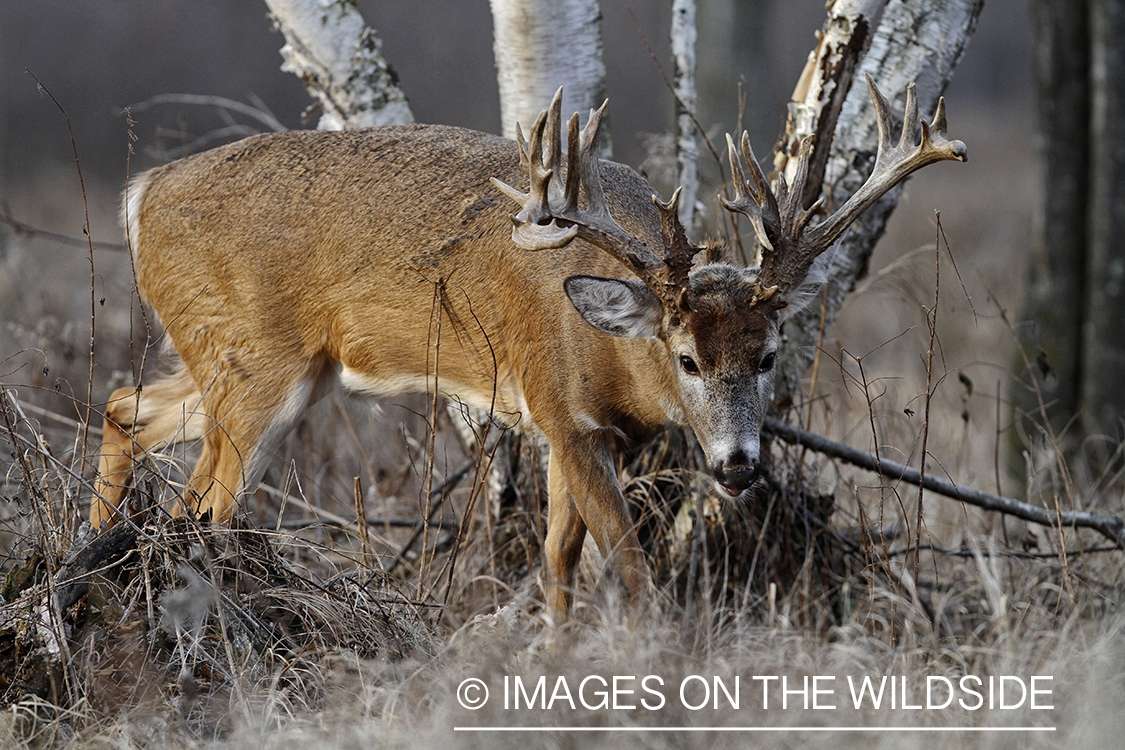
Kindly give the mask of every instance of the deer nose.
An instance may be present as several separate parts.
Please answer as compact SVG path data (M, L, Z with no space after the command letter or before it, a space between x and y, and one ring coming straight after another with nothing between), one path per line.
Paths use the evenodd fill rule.
M739 497L754 484L760 473L759 459L739 456L737 461L718 463L711 469L716 482L722 492L731 497Z

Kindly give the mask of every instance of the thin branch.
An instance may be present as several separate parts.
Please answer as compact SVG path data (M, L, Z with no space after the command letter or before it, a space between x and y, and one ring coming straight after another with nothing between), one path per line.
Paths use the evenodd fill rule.
M74 237L39 228L16 219L11 213L6 203L0 203L0 224L9 226L19 235L34 238L42 238L50 240L66 245L87 249L91 243L95 249L123 251L127 248L123 243L106 242Z
M889 557L907 556L919 549L949 556L970 559L978 557L988 559L993 557L998 558L1050 561L1057 561L1060 556L1057 552L1035 553L1012 550L1005 550L994 552L986 550L954 549L931 544L927 544L919 548L908 546L888 552ZM1064 555L1068 558L1088 554L1108 552L1114 552L1118 550L1119 546L1098 546L1087 548L1067 551Z
M926 392L924 403L919 486L915 534L914 579L918 580L919 576L920 552L922 548L921 537L923 517L924 490L931 420L931 408L935 391L933 380L933 364L937 334L937 319L940 301L940 273L941 261L939 235L935 239L935 283L933 307L925 313L929 337L925 362L926 374ZM937 231L941 231L940 213L936 211Z
M163 138L176 138L182 141L180 145L168 149L162 146L147 148L146 152L162 161L179 159L207 149L213 143L230 139L236 140L256 135L262 132L248 125L234 124L210 131L189 141L191 134L180 131L171 131L158 128L155 135L158 141Z
M882 475L889 479L900 480L983 509L1005 513L1045 526L1059 528L1087 527L1096 530L1120 548L1125 549L1125 520L1118 517L1084 511L1050 511L1013 499L958 485L947 479L932 475L921 476L919 470L857 449L790 425L774 418L767 418L763 426L764 431L792 444L800 445Z
M442 506L447 491L453 489L478 463L476 458L472 458L446 477L445 480L430 489L428 496L430 507L425 517L416 522L415 528L412 534L405 544L394 554L394 559L387 570L388 573L393 573L401 563L406 562L405 556L417 541L426 529L432 525L432 520L438 508ZM439 502L432 502L436 498Z
M697 132L710 153L719 170L720 181L723 183L725 192L727 184L721 156L708 137L705 130L696 117L694 108L689 108L680 98L676 87L670 79L643 31L640 21L627 0L622 0L625 7L632 19L641 40L664 82L666 87L676 101L678 110L690 116Z
M303 529L315 526L337 528L347 530L354 524L358 524L360 518L350 519L343 516L333 518L297 519L283 519L277 524L277 528L289 530ZM402 518L387 518L379 516L366 516L364 522L367 527L378 526L415 529L418 525L418 520ZM460 522L443 520L441 521L430 521L430 526L440 528L446 531L458 530Z
M184 94L168 94L157 95L141 102L130 105L122 111L142 112L158 106L170 104L204 106L237 113L249 117L275 132L288 130L263 104L259 98L256 106L247 104L221 96Z

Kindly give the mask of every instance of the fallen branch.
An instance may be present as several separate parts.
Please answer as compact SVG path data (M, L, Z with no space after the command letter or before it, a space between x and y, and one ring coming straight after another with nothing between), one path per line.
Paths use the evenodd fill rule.
M91 574L105 569L105 564L112 560L122 561L126 553L132 550L140 534L138 529L130 523L120 523L104 533L99 534L95 531L88 537L88 541L75 549L56 576L56 597L60 611L64 611L86 594L89 588Z
M278 528L290 530L308 528L314 526L320 526L336 528L346 528L358 522L358 518L352 519L341 516L339 520L323 519L283 519L277 524ZM387 518L372 516L367 516L365 521L368 526L387 526L397 528L407 528L414 529L419 523L417 519ZM440 528L444 530L456 530L460 524L456 521L431 521L429 526Z
M919 471L908 466L862 451L790 425L773 418L767 418L763 426L764 431L783 440L847 462L894 480L900 480L948 497L988 510L1001 512L1048 527L1084 527L1096 530L1120 548L1125 548L1125 520L1118 517L1083 511L1065 511L1053 512L1013 499L958 485L947 479L929 474L923 477Z

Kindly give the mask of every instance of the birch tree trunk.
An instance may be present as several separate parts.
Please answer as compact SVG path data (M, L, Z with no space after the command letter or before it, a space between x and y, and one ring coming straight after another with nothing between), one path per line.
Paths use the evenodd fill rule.
M670 38L674 65L674 91L677 101L677 136L676 141L677 183L682 189L679 205L679 219L691 234L696 206L698 187L697 165L698 155L698 146L694 115L697 109L697 102L695 81L696 63L695 49L697 37L695 0L673 0Z
M382 56L382 43L373 30L367 25L351 0L266 0L275 23L285 36L286 43L281 50L284 61L281 69L300 78L322 112L318 129L332 130L414 122L414 117L394 71Z
M822 114L837 106L839 91L820 77L844 63L841 54L865 24L872 30L869 45L853 77L859 82L868 73L889 101L900 122L907 85L916 83L920 111L929 118L963 54L983 6L983 0L948 0L942 3L921 3L904 0L850 0L835 2L825 24L823 38L797 88L791 110L790 142L817 129ZM875 161L878 129L866 85L853 85L847 90L840 107L832 148L820 172L828 180L822 184L830 205L840 205L862 185ZM832 325L846 296L867 272L869 260L902 191L902 183L891 190L859 218L842 239L830 269L823 310L824 327ZM814 305L787 321L785 331L788 341L782 352L775 387L779 404L798 402L801 378L814 359L821 328L822 306ZM786 168L786 153L796 153L790 145L779 157L777 167ZM806 206L814 199L806 194Z
M556 90L563 86L563 114L578 112L583 115L600 106L607 96L600 9L597 0L491 0L495 35L495 51L501 107L502 135L515 139L517 122L527 132L540 112L547 106ZM601 144L602 158L609 158L612 152L609 128L603 121Z

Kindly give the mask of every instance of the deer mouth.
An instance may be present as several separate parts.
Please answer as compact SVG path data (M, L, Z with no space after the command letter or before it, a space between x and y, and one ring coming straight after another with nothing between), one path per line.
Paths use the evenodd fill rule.
M740 498L748 492L750 488L738 489L726 485L716 480L713 483L721 496L727 499L736 500Z
M758 484L757 478L748 485L733 487L715 479L712 483L719 492L719 496L725 499L732 500L737 500L748 497L752 488Z
M722 498L737 499L744 497L757 482L761 475L761 468L757 457L749 458L745 450L739 450L728 460L716 461L709 466L714 486Z

